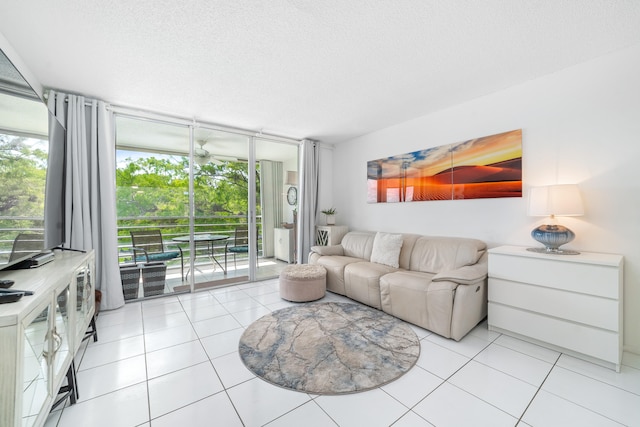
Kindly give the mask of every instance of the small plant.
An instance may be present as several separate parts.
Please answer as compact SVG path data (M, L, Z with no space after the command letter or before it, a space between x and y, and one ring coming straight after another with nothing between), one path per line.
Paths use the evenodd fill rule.
M335 223L335 218L336 210L333 206L331 208L320 211L326 216L326 224L329 225L334 225Z

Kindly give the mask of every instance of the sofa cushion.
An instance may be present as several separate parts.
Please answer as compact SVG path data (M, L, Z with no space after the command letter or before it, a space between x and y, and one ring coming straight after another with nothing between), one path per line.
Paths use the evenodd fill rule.
M486 250L486 244L479 240L463 238L441 237L428 237L424 236L417 239L412 252L411 257L410 269L414 271L433 273L438 273L442 271L454 270L467 265L474 265L482 256Z
M346 295L344 275L344 270L347 265L354 263L365 261L364 259L344 256L321 256L309 258L311 262L323 266L327 270L326 283L327 290L343 295Z
M363 259L368 261L370 260L375 234L370 232L348 232L343 238L341 244L343 248L345 256Z
M411 256L415 243L420 236L416 234L408 234L404 233L403 236L403 242L399 258L399 268L407 270L410 268Z
M347 265L344 270L345 295L350 298L378 309L382 309L381 305L380 288L380 277L391 272L398 271L394 268L386 265L370 262L360 262Z
M371 262L385 265L396 268L399 268L399 259L401 250L403 243L403 238L402 234L396 234L377 232L374 239L371 257Z

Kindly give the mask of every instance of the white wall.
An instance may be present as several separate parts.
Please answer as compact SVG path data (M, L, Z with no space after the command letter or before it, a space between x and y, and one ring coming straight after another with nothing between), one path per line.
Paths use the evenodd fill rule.
M413 232L424 234L474 237L484 240L492 247L503 244L534 246L540 245L530 238L530 230L544 221L526 215L526 198L529 187L558 183L579 183L584 200L586 213L583 217L561 219L561 223L576 231L577 238L566 247L584 251L618 253L625 255L624 304L625 350L640 355L640 78L640 44L632 47L490 95L335 145L333 159L333 203L339 211L338 224L348 224L350 229ZM366 162L370 160L512 130L523 129L523 198L513 198L420 202L397 204L366 204Z

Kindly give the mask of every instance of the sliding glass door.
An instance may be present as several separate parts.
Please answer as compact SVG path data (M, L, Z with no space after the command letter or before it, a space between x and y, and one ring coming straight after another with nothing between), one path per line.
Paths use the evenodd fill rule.
M249 201L251 178L249 159L249 146L251 138L245 135L200 127L194 130L193 171L193 239L195 255L194 281L196 289L250 281L250 232L251 214Z
M189 270L190 251L183 237L189 235L189 162L188 151L190 135L189 127L127 117L116 117L116 200L118 224L119 261L125 301L190 290L184 279Z
M116 116L117 172L117 198L121 273L126 300L171 293L197 290L276 277L284 266L294 261L296 228L298 144L260 138L240 132L234 132L190 124L170 123L127 116ZM148 241L159 234L162 244L154 246ZM151 276L155 281L154 292L149 291Z

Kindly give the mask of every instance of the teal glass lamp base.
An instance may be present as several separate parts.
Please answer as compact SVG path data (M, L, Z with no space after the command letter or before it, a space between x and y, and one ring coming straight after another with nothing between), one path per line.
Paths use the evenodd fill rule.
M559 248L560 246L570 242L575 238L575 234L569 229L560 225L546 224L548 225L542 225L532 230L531 235L533 239L544 245L544 248L528 248L527 250L538 253L552 254L557 255L575 255L580 253L578 251L570 250L564 250Z

